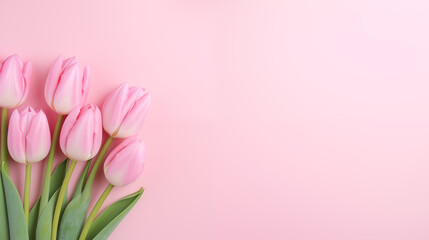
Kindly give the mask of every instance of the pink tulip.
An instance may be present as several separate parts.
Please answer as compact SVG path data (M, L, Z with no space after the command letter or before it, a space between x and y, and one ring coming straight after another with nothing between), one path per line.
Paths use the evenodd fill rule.
M85 161L90 159L96 155L99 151L102 139L102 131L101 114L99 108L91 104L89 104L81 108L77 107L68 115L64 122L60 135L60 147L65 155L72 160L81 161Z
M9 124L8 136L7 140L9 153L15 161L22 163L34 163L43 160L47 155L50 149L51 139L48 121L45 114L41 109L37 112L29 106L20 113L16 110L12 113Z
M144 156L146 151L144 143L140 141L135 137L132 137L125 140L110 152L104 164L104 172L106 177L111 184L117 186L124 186L131 183L137 179L141 174L143 170L144 166L145 158Z
M31 70L31 66L32 66L30 62L23 63L19 57L16 54L9 57L2 63L0 61L0 106L4 108L11 108L16 107L23 103L26 98L28 94L30 80Z
M45 86L45 99L49 106L56 112L62 115L67 115L76 107L81 107L84 103L87 96L89 85L89 68L87 65L83 70L82 67L75 57L62 60L62 56L59 56L51 67L47 79Z
M124 83L111 93L109 95L105 100L102 108L103 120L103 126L105 130L110 136L120 138L125 138L136 134L138 130L141 126L147 113L151 100L151 96L149 92L144 92L144 89L137 87L133 87L129 88L128 84Z

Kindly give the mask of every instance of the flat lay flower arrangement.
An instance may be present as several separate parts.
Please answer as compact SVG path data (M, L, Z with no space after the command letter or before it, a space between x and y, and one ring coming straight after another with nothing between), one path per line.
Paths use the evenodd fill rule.
M89 79L89 67L83 68L75 58L63 59L59 56L50 68L46 81L44 93L45 99L50 108L58 114L54 132L51 135L47 117L43 111L28 107L21 111L13 110L8 123L8 111L22 104L25 100L29 90L31 79L31 63L25 63L15 54L0 63L0 107L2 107L0 149L1 174L0 181L0 239L24 240L29 239L43 240L48 239L80 240L91 239L106 239L141 197L143 188L115 202L99 214L101 206L115 186L120 187L131 183L136 180L143 171L145 155L145 144L135 136L138 130L142 125L151 101L150 93L139 87L130 87L125 82L107 96L101 110L93 104L84 105L88 93ZM31 174L31 166L47 158L42 190L39 198L31 209L29 205ZM22 199L15 185L9 177L9 158L26 165L24 192ZM91 195L95 176L104 160L104 174L109 183L93 208L89 209L90 199L97 197ZM53 170L54 155L58 143L66 158ZM68 184L73 174L80 174L72 196L67 196ZM124 138L122 142L105 157L113 138ZM74 172L76 164L86 164L81 173ZM109 135L106 141L102 142L103 128Z

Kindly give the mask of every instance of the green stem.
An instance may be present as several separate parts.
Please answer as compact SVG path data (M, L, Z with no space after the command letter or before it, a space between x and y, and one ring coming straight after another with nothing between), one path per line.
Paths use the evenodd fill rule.
M58 138L63 121L63 115L58 115L58 117L57 121L53 135L52 141L49 154L47 160L44 178L43 186L42 191L39 208L39 218L44 208L48 202L49 198L50 185L52 169L54 158L56 147L58 140Z
M24 211L27 225L28 227L29 209L30 189L31 183L31 164L27 164L26 167L25 178L24 197Z
M94 164L88 177L87 182L85 185L84 191L91 191L93 182L94 180L99 167L109 147L113 139L113 137L109 136L99 154Z
M97 214L105 200L109 194L112 190L114 186L111 184L109 184L98 200L91 212L85 224L80 236L79 240L85 240L85 239L92 224Z
M7 115L8 109L6 108L2 108L1 125L1 137L0 141L1 146L0 151L0 158L3 165L4 163L4 168L6 173L9 174L9 164L7 146Z
M76 160L71 160L71 162L68 168L67 169L66 174L63 181L57 200L55 209L54 214L52 226L52 231L51 240L56 240L58 227L59 219L63 202L69 181L76 164Z

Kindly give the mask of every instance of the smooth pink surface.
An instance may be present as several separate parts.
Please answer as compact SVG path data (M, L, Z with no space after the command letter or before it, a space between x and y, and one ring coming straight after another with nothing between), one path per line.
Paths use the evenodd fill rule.
M108 203L144 186L146 190L141 200L112 235L111 239L134 239L157 240L177 239L198 240L238 239L339 240L349 239L364 240L426 240L429 235L429 46L429 2L421 0L324 0L270 0L94 1L13 1L0 2L0 60L14 53L33 62L34 79L27 103L45 110L53 127L55 116L45 103L43 96L44 83L50 66L58 55L78 57L82 64L91 66L91 85L87 101L101 106L104 97L123 81L151 90L153 98L148 117L140 133L147 146L147 161L142 177L130 186L114 189ZM22 193L24 180L23 167L14 165L12 174ZM40 193L40 164L34 168L32 193ZM94 195L99 196L107 183L101 170L95 185Z

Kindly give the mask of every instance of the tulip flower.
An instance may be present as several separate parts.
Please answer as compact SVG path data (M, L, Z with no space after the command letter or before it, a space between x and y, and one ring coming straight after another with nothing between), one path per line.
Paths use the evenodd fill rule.
M60 55L51 67L47 79L45 86L45 99L48 105L56 112L61 115L68 115L75 107L82 106L86 99L89 86L89 67L87 66L83 69L82 67L75 57L69 58L64 61Z
M63 125L60 136L60 146L63 152L71 161L70 165L67 169L57 200L56 206L53 219L51 239L56 240L59 218L64 197L72 173L77 161L86 161L90 159L98 153L101 144L102 136L102 132L101 113L98 107L89 104L81 108L75 108L66 118Z
M28 94L29 86L30 82L31 66L32 66L30 62L23 63L21 59L16 55L12 55L6 59L2 64L0 61L0 106L3 108L13 108L19 106L26 98Z
M137 179L143 171L144 163L145 146L143 142L138 140L136 137L132 137L125 140L119 145L110 152L104 163L104 172L107 179L112 185L117 186L124 186L129 184Z
M36 111L30 107L28 107L19 113L17 109L12 113L9 125L8 138L8 148L10 154L15 161L26 164L26 172L24 192L24 213L28 225L29 207L30 186L31 178L31 164L43 160L49 152L51 140L49 126L47 118L43 111Z
M1 131L0 140L1 147L0 150L0 160L4 165L7 174L9 170L8 155L6 150L7 146L6 140L7 134L7 109L16 107L23 103L27 96L29 88L31 71L31 63L29 62L24 63L16 54L9 57L2 63L0 61L0 107L2 107Z
M93 105L89 104L79 109L78 107L68 115L63 125L60 136L60 146L64 154L70 159L78 161L87 161L97 154L100 148L102 139L101 114L99 108Z
M89 230L99 210L107 197L112 190L114 186L125 186L135 181L141 174L143 170L145 158L144 159L145 151L145 145L135 137L132 137L125 140L110 152L104 164L104 170L106 178L110 183L100 197L88 217L80 236L79 240L85 240Z
M48 154L51 142L51 139L48 121L46 115L42 110L36 111L30 107L28 107L19 113L16 109L12 114L10 119L8 135L8 149L11 156L16 162L28 164L35 163L44 159Z
M105 100L102 108L103 120L103 126L105 130L110 136L118 138L125 138L136 134L138 130L141 126L148 111L151 100L151 94L138 87L129 87L127 83L124 83L111 93Z

